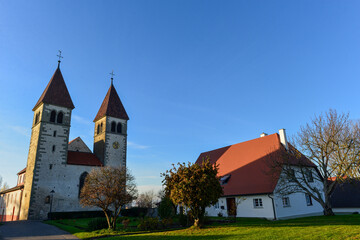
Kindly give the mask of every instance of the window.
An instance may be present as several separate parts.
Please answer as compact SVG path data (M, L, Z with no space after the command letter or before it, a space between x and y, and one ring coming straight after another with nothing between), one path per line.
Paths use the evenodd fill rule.
M50 202L50 196L47 196L45 199L45 204L49 204Z
M35 117L35 123L36 125L39 121L40 113L38 112Z
M111 124L111 132L115 132L116 128L116 124L117 123L113 122Z
M78 197L80 198L81 189L83 188L85 181L86 178L88 174L87 172L83 172L80 176L79 183L79 190Z
M121 133L122 131L122 127L121 123L118 123L117 126L117 133Z
M52 147L52 152L55 152L55 148L56 148L54 144Z
M100 132L103 132L103 123L101 123L100 126Z
M97 134L99 134L100 130L100 125L98 125L97 128Z
M290 207L290 202L289 197L283 197L282 199L283 207Z
M313 171L309 170L306 172L306 178L308 182L314 182L312 172Z
M295 173L294 169L288 169L288 177L290 182L295 182Z
M57 131L54 131L53 133L53 137L56 137L57 133Z
M312 199L310 195L306 193L305 195L306 199L307 206L309 206L314 205L312 203Z
M218 202L214 205L215 209L217 209L219 208L219 202Z
M51 122L55 122L56 115L56 111L54 109L52 112L51 110L50 121Z
M49 164L49 169L51 170L53 166L53 164Z
M220 181L221 185L226 184L229 180L231 176L232 175L228 174L220 178Z
M60 111L57 117L57 123L63 123L63 113L61 112Z
M262 208L263 206L262 199L260 198L255 198L257 199L253 199L254 208Z

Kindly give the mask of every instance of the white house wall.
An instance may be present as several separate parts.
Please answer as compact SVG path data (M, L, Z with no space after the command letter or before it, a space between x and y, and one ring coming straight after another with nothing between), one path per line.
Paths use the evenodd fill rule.
M307 203L305 193L294 193L284 196L279 195L277 192L280 182L280 180L275 188L274 194L275 212L276 210L277 219L295 218L296 217L310 216L323 215L323 209L321 205L316 201L312 197L312 205L308 206ZM322 184L314 175L318 173L311 167L314 178L314 182L308 183L310 184L318 189L322 190L323 188ZM290 202L290 206L286 207L283 206L283 197L289 197ZM284 173L281 173L280 177L283 178L285 177ZM299 172L295 171L295 174L300 174ZM287 182L287 184L293 184L295 183Z
M274 219L274 215L272 203L272 199L267 195L253 195L249 196L241 196L235 197L235 202L237 205L237 213L236 217L242 217L261 218ZM213 206L206 208L207 216L217 216L221 212L224 217L228 217L227 206L227 202L226 197L219 198L219 209ZM254 200L259 198L263 199L262 200L263 206L258 208L254 208ZM224 209L220 209L223 205Z

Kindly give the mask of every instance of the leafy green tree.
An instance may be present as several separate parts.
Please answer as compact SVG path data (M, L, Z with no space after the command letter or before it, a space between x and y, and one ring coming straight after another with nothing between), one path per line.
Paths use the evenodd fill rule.
M162 174L164 178L163 183L165 186L166 195L176 204L182 204L189 209L188 213L194 218L194 227L201 227L205 213L205 208L216 203L221 195L223 194L223 190L220 184L219 177L217 176L218 170L218 166L210 164L209 159L204 159L201 164L182 163L178 163L178 167L175 166L171 169Z

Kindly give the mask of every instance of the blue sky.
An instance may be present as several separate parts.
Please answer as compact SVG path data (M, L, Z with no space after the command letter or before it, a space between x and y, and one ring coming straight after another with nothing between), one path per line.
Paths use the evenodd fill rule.
M128 130L128 166L135 176L140 189L158 189L161 184L160 173L170 168L172 163L195 161L201 152L256 138L263 132L273 133L285 127L288 135L292 135L315 114L334 108L341 112L349 112L352 119L360 118L359 96L360 56L360 1L192 1L188 0L168 1L0 1L0 130L0 176L13 187L16 183L16 173L26 166L33 114L31 110L45 88L57 65L57 50L61 49L64 57L61 66L62 72L74 103L70 140L80 136L92 150L93 140L93 121L109 86L111 69L115 72L114 84L129 115Z

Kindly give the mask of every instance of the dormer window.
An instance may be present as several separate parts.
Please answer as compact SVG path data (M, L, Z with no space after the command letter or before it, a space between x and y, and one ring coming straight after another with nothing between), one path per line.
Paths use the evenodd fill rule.
M226 184L229 180L231 176L231 174L226 174L228 175L224 175L224 176L220 178L220 181L221 185L222 185Z

